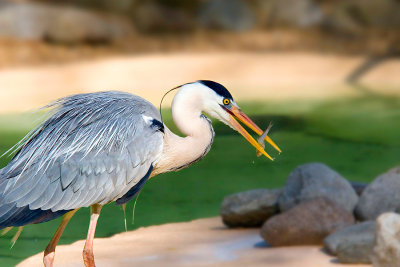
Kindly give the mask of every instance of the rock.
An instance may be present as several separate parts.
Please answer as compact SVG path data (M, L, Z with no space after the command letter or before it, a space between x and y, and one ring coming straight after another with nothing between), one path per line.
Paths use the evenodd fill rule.
M351 213L327 198L321 197L306 201L283 213L275 216L266 221L262 227L261 231L261 235L266 242L273 246L311 245L320 245L326 236L337 230L350 225L354 223L354 217Z
M135 8L136 3L142 1L140 0L115 0L111 1L107 0L97 0L95 1L87 0L93 5L92 8L100 8L105 11L117 13L122 13L122 14L126 13L133 8ZM78 6L80 2L84 2L81 0L77 0L74 4L74 6ZM71 0L67 0L67 2L71 2Z
M360 220L373 220L377 218L381 213L395 211L400 208L400 174L397 169L392 169L374 179L374 181L367 186L360 197L359 201L355 210L356 217Z
M377 220L377 224L375 244L372 257L373 266L378 267L398 267L400 262L400 240L399 236L400 230L400 215L395 213L386 213L379 216Z
M133 33L133 29L130 23L120 17L102 15L97 13L70 7L24 2L1 2L0 9L0 37L16 39L37 40L49 40L53 42L68 43L73 43L91 41L110 41Z
M385 28L395 28L400 27L400 19L399 14L400 8L400 4L398 1L388 0L365 0L361 1L349 1L340 7L347 11L348 15L355 21L360 25L367 27L370 26Z
M358 196L348 181L336 172L324 164L320 163L311 163L299 166L290 174L285 186L279 199L279 206L281 211L285 211L304 201L318 197L325 197L333 201L348 211L352 212L358 201Z
M57 11L58 14L52 23L48 27L45 38L50 41L60 43L66 43L68 44L84 42L110 42L113 40L132 34L132 30L128 22L116 17L108 16L102 16L98 14L73 8L65 8Z
M263 26L292 26L300 28L308 27L312 26L317 25L322 21L323 17L322 11L319 7L314 1L310 0L274 0L264 1L260 0L256 2L257 11L260 17L262 27Z
M349 226L336 231L327 237L326 237L324 241L324 245L328 252L333 255L337 255L337 248L340 244L345 243L357 242L356 243L362 242L366 242L370 241L374 242L374 240L376 225L375 221L367 221Z
M330 11L325 14L323 22L321 24L323 30L337 34L344 35L342 36L359 34L363 30L361 25L354 20L350 15L349 17L348 11L342 7L338 8L333 7L328 10Z
M235 194L225 197L222 204L220 212L224 224L230 227L255 227L261 225L270 217L278 213L278 198L282 190L278 189L272 190L260 189L251 190Z
M19 39L42 40L47 30L48 26L54 18L54 10L47 5L30 3L15 3L2 1L0 7L0 37L5 37Z
M327 30L331 30L337 33L354 35L359 33L364 30L368 30L372 28L385 28L398 29L400 26L400 16L398 16L400 8L400 4L398 1L388 0L365 0L361 1L342 1L338 4L332 1L321 1L324 11L322 26Z
M373 221L365 222L343 228L326 237L324 241L324 245L328 252L333 255L337 255L339 261L343 263L371 263L370 255L372 254L374 244L375 236L376 223Z
M368 185L367 183L358 182L352 181L350 181L350 183L352 187L357 194L359 197Z
M373 247L373 241L372 243L366 242L358 242L360 243L354 242L355 243L351 242L347 243L343 243L338 246L337 251L337 257L339 262L344 263L367 263L367 264L371 263L371 254Z
M147 33L168 32L186 32L195 28L195 19L191 16L179 8L175 8L169 7L160 3L145 1L143 1L134 8L131 15L136 27L139 31Z
M205 2L200 11L198 19L199 21L199 25L205 28L214 29L230 30L237 31L241 31L250 29L254 26L255 22L255 16L252 10L245 1L239 0L210 0Z

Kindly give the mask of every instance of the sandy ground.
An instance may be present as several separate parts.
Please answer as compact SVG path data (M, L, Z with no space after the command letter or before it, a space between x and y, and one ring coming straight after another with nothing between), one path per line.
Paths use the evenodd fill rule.
M0 112L28 111L40 107L57 98L74 93L108 90L117 90L128 91L139 95L149 100L154 104L158 104L164 92L180 84L200 79L209 79L218 81L228 87L236 99L242 101L249 100L314 99L344 96L351 96L374 92L379 85L379 94L400 94L400 60L389 60L379 65L363 78L362 83L370 87L367 92L350 86L344 83L344 78L366 59L358 56L351 57L321 54L299 53L208 53L204 54L184 53L182 54L158 54L104 59L84 62L0 70Z
M95 239L94 244L96 263L97 267L106 266L131 266L162 267L199 266L223 266L236 267L250 266L255 267L259 266L268 267L338 267L342 266L351 267L362 267L371 265L354 265L348 264L344 265L337 263L335 259L322 252L320 247L311 246L274 248L267 247L259 235L259 229L225 229L219 217L202 219L186 223L175 223L148 227L129 232L118 234L112 237ZM84 244L83 240L69 245L57 246L55 266L82 266L81 252ZM42 254L37 254L20 263L17 267L25 267L42 266Z

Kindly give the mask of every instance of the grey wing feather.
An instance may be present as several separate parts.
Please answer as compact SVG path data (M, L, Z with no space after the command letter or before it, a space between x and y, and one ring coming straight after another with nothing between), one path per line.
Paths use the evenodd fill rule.
M48 185L44 191L44 195L42 196L37 198L36 201L31 202L30 204L30 208L33 209L37 209L42 207L48 200L52 198L56 191L57 187Z
M128 191L144 176L151 166L158 158L162 149L162 133L155 130L144 120L142 114L160 121L160 115L156 108L144 99L130 94L119 92L102 92L98 93L76 95L61 99L49 106L52 110L52 115L22 144L18 152L7 166L0 171L0 212L8 213L11 206L21 207L29 205L29 209L37 209L57 211L73 209L98 203L103 204L116 200Z

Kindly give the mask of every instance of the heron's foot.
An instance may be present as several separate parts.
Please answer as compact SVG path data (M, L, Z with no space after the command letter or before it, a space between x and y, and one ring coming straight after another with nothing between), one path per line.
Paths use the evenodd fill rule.
M45 251L45 254L43 258L43 262L45 267L52 267L53 265L54 260L55 256L55 252L53 251L54 252L50 252L46 253Z
M84 249L83 252L83 257L84 263L86 267L95 267L94 257L93 250L88 249Z

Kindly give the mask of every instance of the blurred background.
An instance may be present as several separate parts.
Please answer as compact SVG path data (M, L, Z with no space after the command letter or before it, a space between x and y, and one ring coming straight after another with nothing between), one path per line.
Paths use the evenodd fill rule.
M138 94L158 106L163 95L167 90L181 84L201 79L216 80L227 87L245 112L264 129L272 121L274 125L271 136L284 152L273 162L255 156L255 152L244 139L219 122L215 123L216 138L213 147L205 159L186 170L175 173L161 175L148 182L137 201L134 225L132 221L133 202L127 207L128 230L144 226L213 216L217 216L222 198L228 194L255 188L273 188L283 185L288 175L297 165L314 161L324 162L352 181L368 182L378 174L398 164L400 155L400 0L394 0L153 0L68 0L0 1L0 152L4 153L40 121L41 113L34 110L53 100L70 94L108 90L120 90ZM10 251L11 232L0 239L0 266L12 266L27 257L43 250L56 229L57 221L27 227ZM111 204L104 208L96 234L99 238L109 236L124 230L124 218L121 208ZM61 245L85 238L89 219L89 209L82 209L72 220L61 239ZM175 129L169 113L170 95L164 102L163 113L170 128ZM4 155L0 160L2 168L11 158Z

